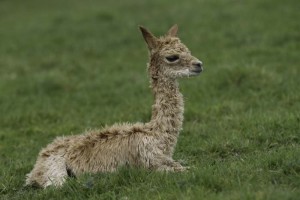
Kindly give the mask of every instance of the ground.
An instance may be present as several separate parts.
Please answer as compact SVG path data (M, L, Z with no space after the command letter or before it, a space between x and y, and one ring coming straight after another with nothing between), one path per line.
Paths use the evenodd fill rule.
M300 194L300 77L300 25L300 2L296 0L285 1L275 0L229 1L215 0L209 1L153 0L149 2L126 0L116 3L112 1L71 1L1 0L0 6L0 199L223 199L297 199ZM186 104L184 125L175 153L175 158L192 167L188 173L166 174L136 169L124 169L112 174L86 174L76 179L71 179L59 190L52 188L40 190L23 187L25 176L33 167L39 150L59 135L78 134L88 129L125 121L146 121L150 119L152 99L146 76L147 49L137 25L144 25L159 36L175 23L179 24L179 35L195 56L204 62L204 71L201 76L180 81Z

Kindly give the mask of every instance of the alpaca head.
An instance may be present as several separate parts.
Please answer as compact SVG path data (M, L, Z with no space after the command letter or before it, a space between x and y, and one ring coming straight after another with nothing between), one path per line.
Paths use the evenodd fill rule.
M169 30L166 35L158 38L153 35L150 31L143 27L139 27L147 44L150 54L150 62L148 68L151 77L155 79L160 78L169 78L173 79L183 77L195 76L200 74L203 69L202 62L198 59L192 55L188 48L181 42L177 35L178 26L174 24Z

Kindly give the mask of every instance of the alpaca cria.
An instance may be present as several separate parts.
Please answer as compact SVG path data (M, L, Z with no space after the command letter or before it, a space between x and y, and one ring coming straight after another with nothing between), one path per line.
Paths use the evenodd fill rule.
M64 182L67 176L76 176L86 172L94 173L101 172L112 172L117 170L121 166L130 166L146 168L152 170L177 172L188 169L172 158L178 135L182 128L184 107L183 97L179 90L177 78L195 76L203 70L201 61L191 55L191 53L188 49L180 40L177 36L178 27L175 25L170 29L165 36L157 38L150 32L146 28L140 27L140 29L149 49L150 60L148 66L151 87L154 95L154 104L152 107L152 117L150 121L145 123L128 124L130 123L118 124L99 130L88 131L84 134L57 138L46 147L41 150L33 169L27 176L26 181L26 185L33 185L45 188L50 185L61 186Z

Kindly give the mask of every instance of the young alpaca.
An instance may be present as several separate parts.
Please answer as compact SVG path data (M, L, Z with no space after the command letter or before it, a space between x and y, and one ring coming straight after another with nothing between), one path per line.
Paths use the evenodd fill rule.
M182 94L180 93L176 79L180 77L186 77L198 75L202 70L202 63L197 58L193 57L188 49L179 39L176 35L178 28L175 24L164 37L157 38L145 28L139 27L148 46L150 54L150 62L148 65L151 87L153 91L155 100L152 110L152 117L149 123L123 124L116 124L111 127L104 128L103 130L93 130L81 135L62 137L58 137L50 144L40 152L33 170L27 176L26 181L26 185L32 185L44 188L51 185L60 186L64 183L66 176L76 176L85 172L95 173L100 172L111 172L116 171L118 167L126 165L129 166L142 167L153 170L164 171L182 171L187 170L180 163L172 159L172 157L179 133L182 128L184 106Z

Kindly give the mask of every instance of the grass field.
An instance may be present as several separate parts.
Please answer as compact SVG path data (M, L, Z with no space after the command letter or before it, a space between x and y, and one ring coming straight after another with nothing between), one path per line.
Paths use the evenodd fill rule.
M298 199L300 195L300 19L300 1L260 0L245 1L229 0L168 1L164 0L141 1L127 0L118 2L110 1L69 1L1 0L0 5L0 199L180 199L262 199ZM185 123L176 148L175 157L191 167L190 172L175 174L166 174L136 169L123 169L113 174L88 174L68 181L62 189L49 188L45 190L23 188L25 174L31 170L40 149L59 135L78 134L88 129L118 122L149 121L151 112L152 96L149 88L146 70L147 54L146 46L138 29L138 25L144 25L159 36L175 23L179 25L179 35L195 56L203 60L205 69L199 78L180 80L181 90L185 97Z

